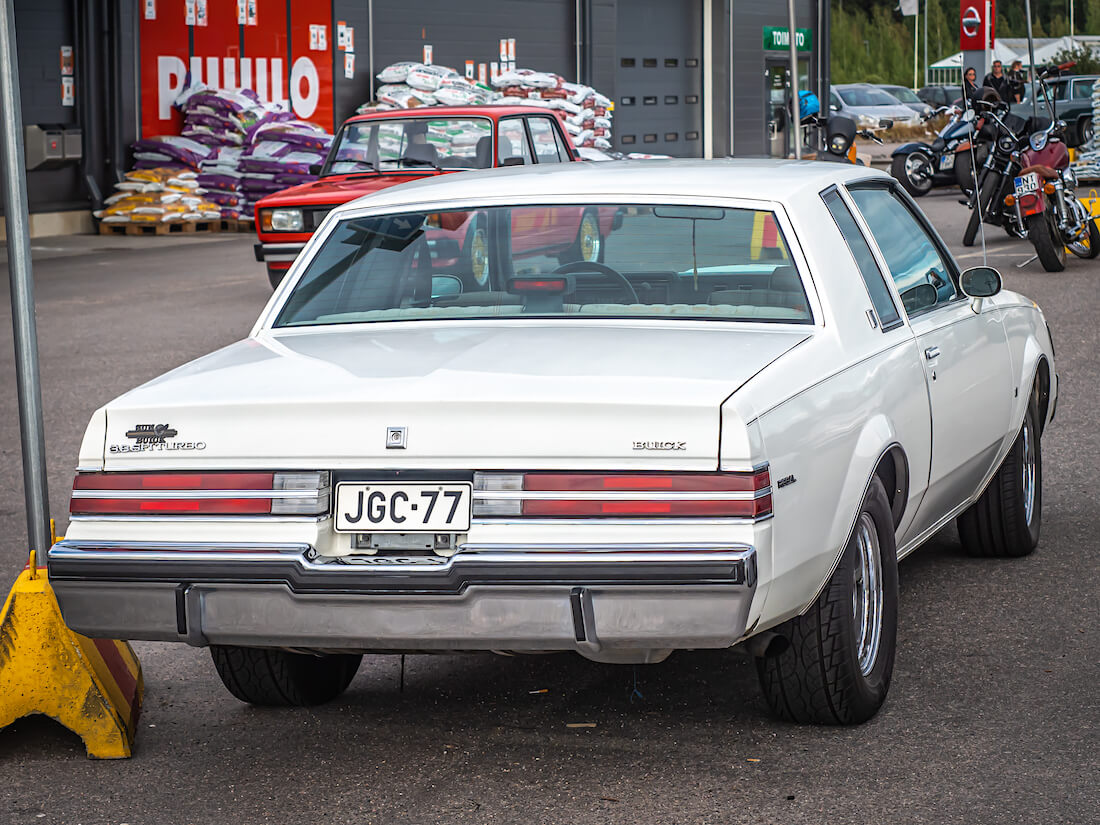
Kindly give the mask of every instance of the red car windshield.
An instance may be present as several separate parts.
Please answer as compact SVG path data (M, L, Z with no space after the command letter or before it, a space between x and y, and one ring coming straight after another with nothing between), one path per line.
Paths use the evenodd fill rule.
M412 117L405 119L386 119L348 123L341 131L338 142L323 172L327 175L345 174L400 169L478 169L492 167L492 121L486 118L445 118Z

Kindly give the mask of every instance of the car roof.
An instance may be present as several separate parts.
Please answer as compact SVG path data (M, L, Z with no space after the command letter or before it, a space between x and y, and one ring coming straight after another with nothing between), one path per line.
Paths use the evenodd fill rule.
M365 207L395 208L446 202L515 202L538 203L540 198L560 202L565 198L578 203L622 202L635 198L644 203L667 196L679 198L723 197L792 203L800 196L813 195L834 184L874 178L892 180L885 172L857 165L776 159L663 159L590 163L542 164L453 173L391 187L338 207L339 212Z
M468 106L437 106L375 111L353 116L344 121L348 123L396 118L401 119L413 117L439 118L461 116L478 116L498 119L505 116L537 114L555 116L554 110L536 106L510 105L489 105L481 106L472 105Z

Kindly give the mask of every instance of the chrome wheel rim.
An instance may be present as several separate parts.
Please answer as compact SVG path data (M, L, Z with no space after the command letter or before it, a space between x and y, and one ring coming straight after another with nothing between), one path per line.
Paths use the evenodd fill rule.
M485 230L475 229L471 243L471 259L472 273L477 284L483 286L487 283L489 271L488 262L488 250Z
M876 663L881 634L883 605L883 589L881 551L875 524L869 513L862 513L856 526L856 555L854 572L852 608L856 631L858 665L862 674L868 677Z
M1029 423L1025 421L1021 434L1023 459L1022 464L1021 476L1023 495L1025 522L1030 527L1034 515L1036 470L1036 463L1035 446Z
M929 165L927 159L921 155L913 153L907 156L905 162L905 169L906 175L912 185L917 188L924 188L928 180L928 176L927 168Z
M582 220L580 231L580 251L585 262L594 262L598 260L601 243L597 226L594 218L590 215L586 215Z

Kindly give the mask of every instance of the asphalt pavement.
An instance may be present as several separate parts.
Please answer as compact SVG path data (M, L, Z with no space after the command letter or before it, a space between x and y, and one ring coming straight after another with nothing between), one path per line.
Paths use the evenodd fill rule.
M368 656L347 694L325 707L269 711L241 705L223 689L205 650L170 644L135 643L145 674L145 701L133 759L115 762L89 761L78 738L44 717L20 720L0 733L0 823L455 823L1100 823L1100 578L1098 574L1100 362L1100 261L1069 260L1066 272L1047 275L1030 257L1030 246L987 226L987 252L960 247L968 212L948 190L920 201L964 266L987 261L1001 270L1007 286L1037 300L1053 328L1062 392L1056 419L1043 438L1044 489L1042 543L1032 556L1018 560L970 559L950 527L900 565L899 646L890 697L876 718L856 729L805 727L773 721L759 695L752 660L736 652L680 652L658 666L601 666L570 654L515 658L481 655ZM51 502L62 527L80 438L93 410L129 388L246 334L271 292L246 235L200 239L119 237L36 240L35 271ZM2 278L0 310L0 581L5 589L25 562L25 527L7 280Z

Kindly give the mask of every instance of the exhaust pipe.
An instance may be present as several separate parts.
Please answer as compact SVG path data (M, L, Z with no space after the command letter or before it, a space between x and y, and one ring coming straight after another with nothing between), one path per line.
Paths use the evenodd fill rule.
M788 638L773 631L765 631L754 636L748 640L747 645L749 651L755 658L771 658L782 654L791 646Z

